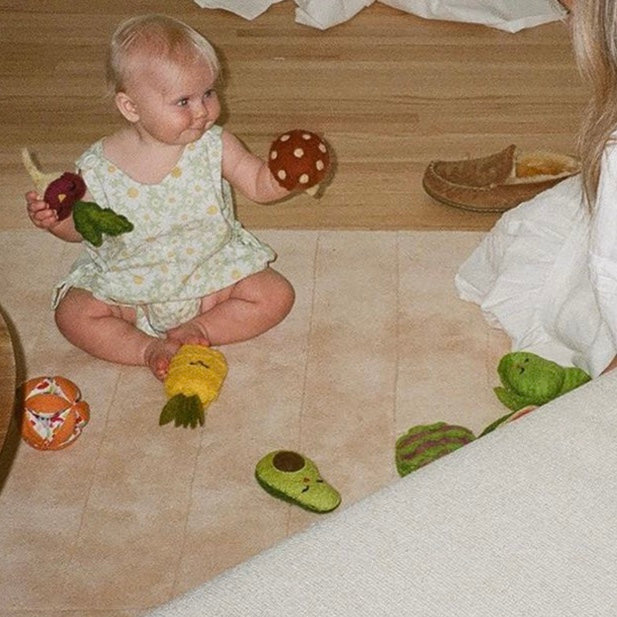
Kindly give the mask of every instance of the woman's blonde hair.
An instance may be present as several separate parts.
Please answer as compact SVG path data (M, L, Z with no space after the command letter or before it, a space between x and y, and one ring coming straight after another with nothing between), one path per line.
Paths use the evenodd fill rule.
M577 63L580 72L591 88L591 96L582 123L579 135L579 154L581 158L583 190L587 204L591 209L596 199L602 156L605 148L617 127L617 0L578 0L575 4L573 14L573 40Z
M220 74L220 64L214 48L201 34L181 21L164 15L152 14L134 17L121 22L112 36L107 61L107 83L111 94L124 91L132 75L132 71L140 66L144 61L161 59L181 64L205 58L213 73L215 80Z

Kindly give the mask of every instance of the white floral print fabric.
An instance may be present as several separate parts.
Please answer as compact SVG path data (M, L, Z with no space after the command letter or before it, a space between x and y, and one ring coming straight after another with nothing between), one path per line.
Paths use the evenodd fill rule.
M85 250L75 263L67 277L56 286L52 303L54 309L70 287L84 288L105 302L136 307L138 314L138 327L151 334L159 335L196 315L199 311L200 299L263 269L276 257L272 249L245 230L235 218L229 184L222 178L222 128L214 125L200 140L187 146L177 164L161 182L155 185L138 183L104 157L103 140L96 142L78 159L77 164L95 201L102 207L110 208L128 218L134 224L134 230L116 237L106 237L100 248L84 242Z

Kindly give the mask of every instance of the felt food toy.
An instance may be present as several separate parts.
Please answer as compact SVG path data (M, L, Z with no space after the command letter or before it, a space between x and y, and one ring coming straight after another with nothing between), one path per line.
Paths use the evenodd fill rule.
M76 203L73 212L73 218L75 227L82 237L96 247L102 246L104 235L111 236L117 236L133 230L133 225L126 217L118 214L109 208L102 208L97 204L93 202L83 202L81 201Z
M474 440L475 436L471 431L464 427L448 424L443 421L428 425L419 425L411 428L397 439L395 446L395 462L398 473L402 477L452 452Z
M535 405L528 405L516 411L508 413L492 423L481 432L480 437L483 437L497 428L500 428L517 420L527 415L539 407Z
M262 488L275 497L288 501L313 512L323 513L333 511L341 502L341 497L337 490L323 479L315 463L308 458L294 451L278 450L269 453L258 462L255 469L255 477Z
M529 405L540 406L572 390L589 381L591 377L584 371L575 367L565 367L529 352L512 352L504 356L500 361L497 369L502 386L494 388L495 394L502 403L511 410L516 411Z
M104 235L117 236L133 230L133 225L128 219L109 208L102 208L95 203L81 201L86 192L86 185L81 175L71 172L65 172L43 173L34 162L29 151L25 147L22 151L22 160L37 190L52 209L56 210L60 222L72 213L75 227L85 240L97 247L102 245Z
M84 181L80 175L70 172L65 172L58 178L50 183L47 187L44 193L44 201L57 211L58 220L62 220L66 218L70 215L74 205L83 197L86 191L86 186Z
M74 382L60 376L43 376L30 379L22 385L23 399L23 415L21 427L21 434L24 441L33 448L41 450L56 450L64 448L73 443L81 433L88 422L90 417L89 405L81 399L81 392Z
M188 344L182 346L172 359L164 383L166 393L169 399L160 415L159 424L163 425L173 421L176 427L181 426L195 428L198 424L203 426L205 419L204 411L218 396L228 370L226 359L222 353L207 346Z
M300 188L312 194L316 193L319 185L325 178L330 167L330 155L328 147L324 141L316 134L306 130L295 129L281 135L271 144L268 163L270 170L280 185L289 190Z
M57 172L50 174L43 173L35 164L29 151L25 147L22 151L22 160L37 190L52 209L57 210L58 220L63 220L69 216L75 203L85 195L86 189L85 183L79 174L68 172Z

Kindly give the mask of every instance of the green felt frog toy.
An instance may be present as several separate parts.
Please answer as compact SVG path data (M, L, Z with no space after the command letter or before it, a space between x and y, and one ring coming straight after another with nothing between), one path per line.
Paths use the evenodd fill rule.
M506 355L501 359L497 370L503 386L494 388L495 393L501 402L511 410L516 411L528 405L542 405L574 389L590 380L590 376L584 370L574 367L564 367L556 363L529 352L513 352Z
M590 381L591 377L584 371L576 367L564 367L556 363L529 352L512 352L505 355L500 361L497 369L502 385L494 388L494 392L500 401L512 411L496 421L484 430L480 436L485 435L504 422L516 412L527 406L540 406Z

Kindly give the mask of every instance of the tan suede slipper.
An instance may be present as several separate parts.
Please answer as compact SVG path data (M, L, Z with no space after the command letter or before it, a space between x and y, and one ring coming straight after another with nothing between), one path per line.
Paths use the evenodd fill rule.
M580 165L579 160L571 156L556 153L539 151L527 153L519 153L515 145L510 145L502 151L486 157L455 161L433 161L428 165L423 178L423 189L434 199L445 204L462 209L481 212L503 212L531 198L566 178L579 173Z

